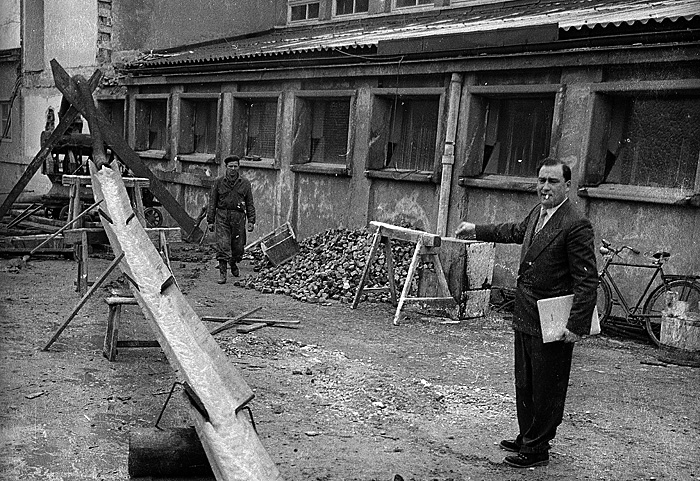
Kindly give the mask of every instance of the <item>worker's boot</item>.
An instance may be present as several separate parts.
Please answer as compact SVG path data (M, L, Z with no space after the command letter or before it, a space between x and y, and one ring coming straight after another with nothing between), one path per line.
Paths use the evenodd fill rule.
M231 262L231 273L233 277L237 277L240 276L240 272L236 262L232 261Z
M219 268L220 276L218 281L216 281L220 284L224 284L226 283L227 275L226 261L219 261Z

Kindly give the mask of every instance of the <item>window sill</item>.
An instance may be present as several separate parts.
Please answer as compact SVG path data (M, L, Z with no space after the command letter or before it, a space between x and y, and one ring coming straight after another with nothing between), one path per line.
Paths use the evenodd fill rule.
M294 172L314 173L317 174L341 176L351 176L350 169L344 164L323 163L317 162L310 162L302 164L294 164L289 168Z
M135 152L142 158L155 159L161 160L165 159L167 155L165 150L145 150L143 151L139 151Z
M694 191L674 188L669 188L642 186L638 186L619 184L602 184L596 187L580 187L577 194L581 197L597 199L617 200L648 203L672 205L684 205L700 207L700 193Z
M176 161L177 160L194 163L214 163L216 158L215 154L198 153L196 154L180 154L176 157Z
M427 171L419 171L395 169L388 168L390 169L378 170L369 170L365 171L366 177L399 181L421 182L426 183L436 183L433 179L433 172Z
M277 170L278 168L275 163L275 159L261 158L256 158L256 160L248 160L245 157L240 160L240 167L250 168L271 169Z
M533 178L499 175L487 174L480 177L461 177L458 184L463 187L467 187L504 190L526 192L536 193L537 180Z

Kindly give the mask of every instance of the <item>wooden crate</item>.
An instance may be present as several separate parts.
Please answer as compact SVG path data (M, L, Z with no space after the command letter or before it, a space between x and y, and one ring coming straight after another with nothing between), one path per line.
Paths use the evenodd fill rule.
M262 252L270 261L275 266L280 265L294 257L299 251L299 246L292 228L288 223L279 227L269 234L262 238L260 244Z

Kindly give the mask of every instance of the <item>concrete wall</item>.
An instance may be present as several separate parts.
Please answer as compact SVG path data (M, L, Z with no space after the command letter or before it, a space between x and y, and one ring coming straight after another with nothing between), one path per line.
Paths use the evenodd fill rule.
M6 50L20 47L20 0L0 0L0 50Z
M158 0L150 2L134 0L126 0L113 3L114 27L114 40L121 50L144 50L161 49L211 40L241 35L272 28L275 23L275 0L258 0L254 2L245 2L233 0L199 2Z

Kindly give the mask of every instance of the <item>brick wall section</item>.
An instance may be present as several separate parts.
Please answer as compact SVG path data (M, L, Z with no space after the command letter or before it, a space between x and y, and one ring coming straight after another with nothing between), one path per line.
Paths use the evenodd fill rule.
M98 0L98 28L97 51L96 61L98 65L110 64L112 56L112 0Z

